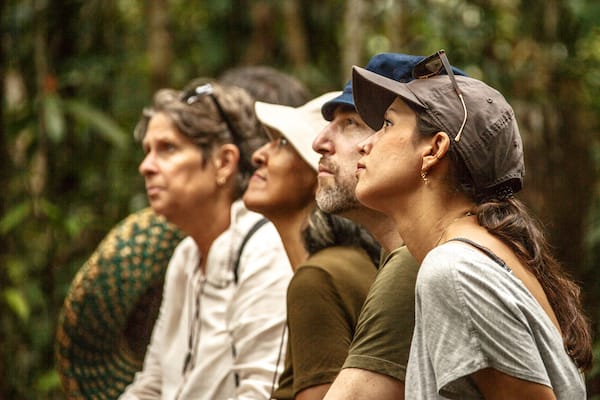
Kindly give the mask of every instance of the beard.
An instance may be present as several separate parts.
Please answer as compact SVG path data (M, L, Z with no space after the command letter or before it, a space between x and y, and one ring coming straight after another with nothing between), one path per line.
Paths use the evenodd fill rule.
M334 175L334 184L329 184L320 182L316 194L316 201L319 208L324 211L331 214L342 214L349 211L354 210L362 206L357 199L354 192L356 181L348 179L340 180L337 175Z

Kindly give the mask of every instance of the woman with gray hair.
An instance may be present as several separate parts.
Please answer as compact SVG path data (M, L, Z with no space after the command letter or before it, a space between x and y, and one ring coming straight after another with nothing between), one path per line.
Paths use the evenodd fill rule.
M154 211L164 216L188 235L176 249L168 267L159 317L155 325L142 370L122 395L122 399L188 398L199 399L254 399L267 398L271 380L276 370L277 348L285 321L285 293L290 276L289 264L276 229L257 214L246 210L240 198L253 171L250 160L253 151L265 142L254 112L254 102L244 90L212 83L192 82L184 92L167 89L156 92L152 107L145 109L134 135L142 144L145 154L139 169L145 180L148 199Z

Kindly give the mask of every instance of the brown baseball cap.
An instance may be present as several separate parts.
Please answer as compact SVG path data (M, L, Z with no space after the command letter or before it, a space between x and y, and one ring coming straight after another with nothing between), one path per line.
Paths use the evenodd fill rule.
M456 81L462 93L467 112L465 122L465 111L448 75L439 75L424 79L416 79L408 83L401 83L354 65L352 75L353 92L356 108L362 119L373 129L377 130L382 127L385 112L397 96L418 110L418 118L424 119L449 135L452 139L452 145L464 163L472 177L476 196L483 197L498 195L505 196L521 190L523 183L524 169L523 147L514 112L501 93L482 82L476 79L463 76L455 76ZM464 120L465 124L459 140L455 138Z

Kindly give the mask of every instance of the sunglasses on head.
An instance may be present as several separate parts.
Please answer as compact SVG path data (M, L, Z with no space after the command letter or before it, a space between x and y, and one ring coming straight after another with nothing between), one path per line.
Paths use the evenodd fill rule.
M414 66L412 74L415 79L426 79L440 74L445 70L450 79L454 89L462 105L464 113L464 118L460 128L454 138L455 142L459 142L462 133L466 123L468 114L463 94L458 85L449 61L444 50L443 49L424 59Z
M203 85L197 86L184 93L181 98L181 101L189 105L194 103L204 96L209 96L216 108L221 118L225 123L232 136L234 144L237 146L241 154L241 145L243 141L243 137L235 127L221 105L217 98L214 94L212 85L209 83ZM240 164L242 164L246 170L250 171L253 169L251 164L240 154Z

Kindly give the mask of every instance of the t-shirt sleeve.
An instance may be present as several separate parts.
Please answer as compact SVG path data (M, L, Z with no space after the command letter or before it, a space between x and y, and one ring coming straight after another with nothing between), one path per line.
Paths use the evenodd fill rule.
M528 291L517 279L486 256L473 249L468 257L462 256L448 247L425 259L417 283L417 313L421 321L419 332L423 335L428 358L427 362L431 363L439 391L446 391L467 396L477 390L468 382L468 376L476 371L489 367L518 378L547 385L550 383L539 352L533 351L536 347L525 313L529 306L520 302L510 291L516 290ZM523 293L526 299L531 295Z
M404 382L414 324L414 287L419 266L404 246L390 255L385 263L380 269L376 278L367 296L356 327L356 332L343 368L359 368L386 375Z
M347 312L329 273L321 268L306 265L299 268L295 273L289 286L287 299L288 311L289 339L292 355L294 380L293 389L294 396L300 391L309 387L333 382L341 367L346 357L352 336L353 330L345 316Z

